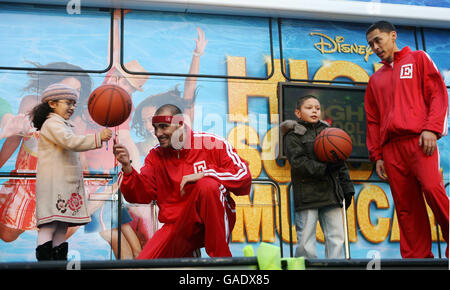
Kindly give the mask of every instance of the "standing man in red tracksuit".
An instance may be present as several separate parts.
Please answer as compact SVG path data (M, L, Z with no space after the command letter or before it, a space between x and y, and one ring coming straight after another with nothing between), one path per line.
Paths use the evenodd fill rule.
M397 35L393 24L381 20L369 27L366 33L367 41L376 55L382 60L383 66L371 76L366 90L365 103L367 122L367 145L371 160L376 162L376 171L380 178L389 181L398 218L400 233L400 250L403 258L432 258L431 245L431 231L424 196L442 230L443 236L447 243L446 256L448 257L449 223L449 203L439 169L439 154L436 140L447 134L448 98L447 90L441 75L429 56L424 51L413 51L407 46L400 51L396 44Z
M122 145L114 144L114 154L122 166L123 178L120 188L127 202L148 204L155 199L160 209L158 219L165 225L147 242L137 259L192 257L195 250L204 247L210 257L222 257L231 256L228 244L235 221L235 204L229 192L238 195L246 195L250 193L251 179L249 168L227 141L215 135L193 132L183 122L181 109L173 105L164 105L156 111L152 121L159 144L150 150L139 173L132 168L128 150Z

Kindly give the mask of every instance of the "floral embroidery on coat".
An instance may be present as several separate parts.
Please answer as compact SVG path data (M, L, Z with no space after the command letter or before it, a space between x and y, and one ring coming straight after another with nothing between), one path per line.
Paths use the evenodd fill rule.
M67 202L68 207L74 212L74 214L79 211L79 208L80 210L83 203L81 194L76 193L72 193L71 196Z
M56 206L57 210L63 213L65 213L67 209L67 203L66 205L65 200L62 199L60 194L58 194L58 200L57 198Z
M64 213L66 212L68 208L73 212L72 215L74 215L81 209L83 202L82 197L80 194L76 193L72 193L70 197L67 201L67 202L63 199L62 199L60 194L58 194L58 198L56 203L56 207L59 212Z

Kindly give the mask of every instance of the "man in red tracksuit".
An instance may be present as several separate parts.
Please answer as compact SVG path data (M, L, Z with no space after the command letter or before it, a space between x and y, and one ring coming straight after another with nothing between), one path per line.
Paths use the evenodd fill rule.
M156 111L152 121L159 144L150 150L139 173L132 168L128 151L123 145L115 144L114 154L122 166L123 178L120 188L127 202L147 204L156 199L159 209L159 221L165 224L147 243L138 257L140 259L192 257L195 250L205 247L207 254L212 257L222 257L231 256L228 244L235 221L235 204L229 192L238 195L246 195L250 193L252 179L248 166L238 155L235 149L225 140L213 134L192 132L183 122L180 109L172 105L164 105Z
M424 196L442 230L443 236L447 243L446 255L448 258L449 218L449 198L447 197L439 169L439 155L436 140L447 134L448 98L447 90L441 75L429 56L424 51L412 51L408 46L400 50L396 44L397 34L393 25L388 22L380 21L369 27L366 33L367 40L373 51L382 60L383 66L371 76L366 90L365 103L367 122L367 145L371 160L376 162L376 171L380 178L389 181L398 218L400 233L400 250L403 258L433 258L431 250L431 231Z

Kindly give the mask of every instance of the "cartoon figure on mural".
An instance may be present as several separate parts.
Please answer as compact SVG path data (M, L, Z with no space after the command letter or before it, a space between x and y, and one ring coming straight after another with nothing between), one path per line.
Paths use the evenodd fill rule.
M79 92L81 96L88 96L92 86L92 82L89 76L84 73L79 73L69 76L64 73L49 73L33 71L28 73L30 80L23 91L32 93L23 97L20 103L18 112L15 116L10 113L4 114L1 123L2 129L0 138L6 138L0 151L0 169L7 161L19 147L19 151L16 160L15 168L12 173L35 173L37 162L37 146L39 135L32 127L28 116L27 115L34 106L39 103L39 96L45 88L52 84L57 83L65 84L73 88ZM6 242L13 242L26 230L36 230L35 205L35 179L16 179L12 178L3 184L0 191L0 238ZM49 68L67 70L83 70L79 67L65 62L58 62L45 65L36 63L32 63L36 68L43 69Z
M184 84L184 89L183 98L181 98L181 93L178 89L178 85L174 88L166 92L149 96L140 103L136 108L135 114L133 118L132 127L136 132L137 136L145 138L144 140L135 144L139 147L140 156L146 156L149 151L154 145L158 144L158 141L154 135L154 129L152 125L151 120L157 108L165 104L172 104L178 106L184 110L185 120L188 116L187 122L189 126L192 126L194 119L194 105L196 93L196 77L187 77ZM208 42L202 29L197 26L198 35L198 39L196 39L196 47L193 53L193 56L190 68L188 74L194 75L199 73L200 57L203 54Z
M154 131L151 120L157 108L168 103L176 105L184 109L184 117L187 125L191 126L194 121L194 105L196 93L196 87L197 77L187 77L184 84L184 92L182 98L181 93L178 89L178 85L174 88L166 92L149 96L142 101L136 108L133 118L131 127L135 130L137 136L145 138L144 140L136 143L140 156L146 156L152 147L159 143L154 134ZM198 35L198 39L195 40L196 44L188 74L194 75L199 73L200 57L204 52L208 41L202 29L197 26ZM135 220L131 223L137 223L136 227L139 227L144 236L141 240L142 247L153 235L154 231L162 226L157 220L153 221L153 216L147 219ZM149 225L145 225L145 220L150 221L151 218L152 223L157 223L156 227ZM148 210L142 214L149 215L150 213ZM156 215L158 212L158 208L156 208Z

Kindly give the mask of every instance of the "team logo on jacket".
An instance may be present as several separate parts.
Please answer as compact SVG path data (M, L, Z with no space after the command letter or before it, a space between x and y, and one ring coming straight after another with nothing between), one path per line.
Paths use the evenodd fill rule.
M400 79L411 79L413 76L413 64L406 64L401 66L400 77Z
M204 171L206 168L206 163L203 159L203 161L200 161L193 164L194 170L195 173L199 173Z

